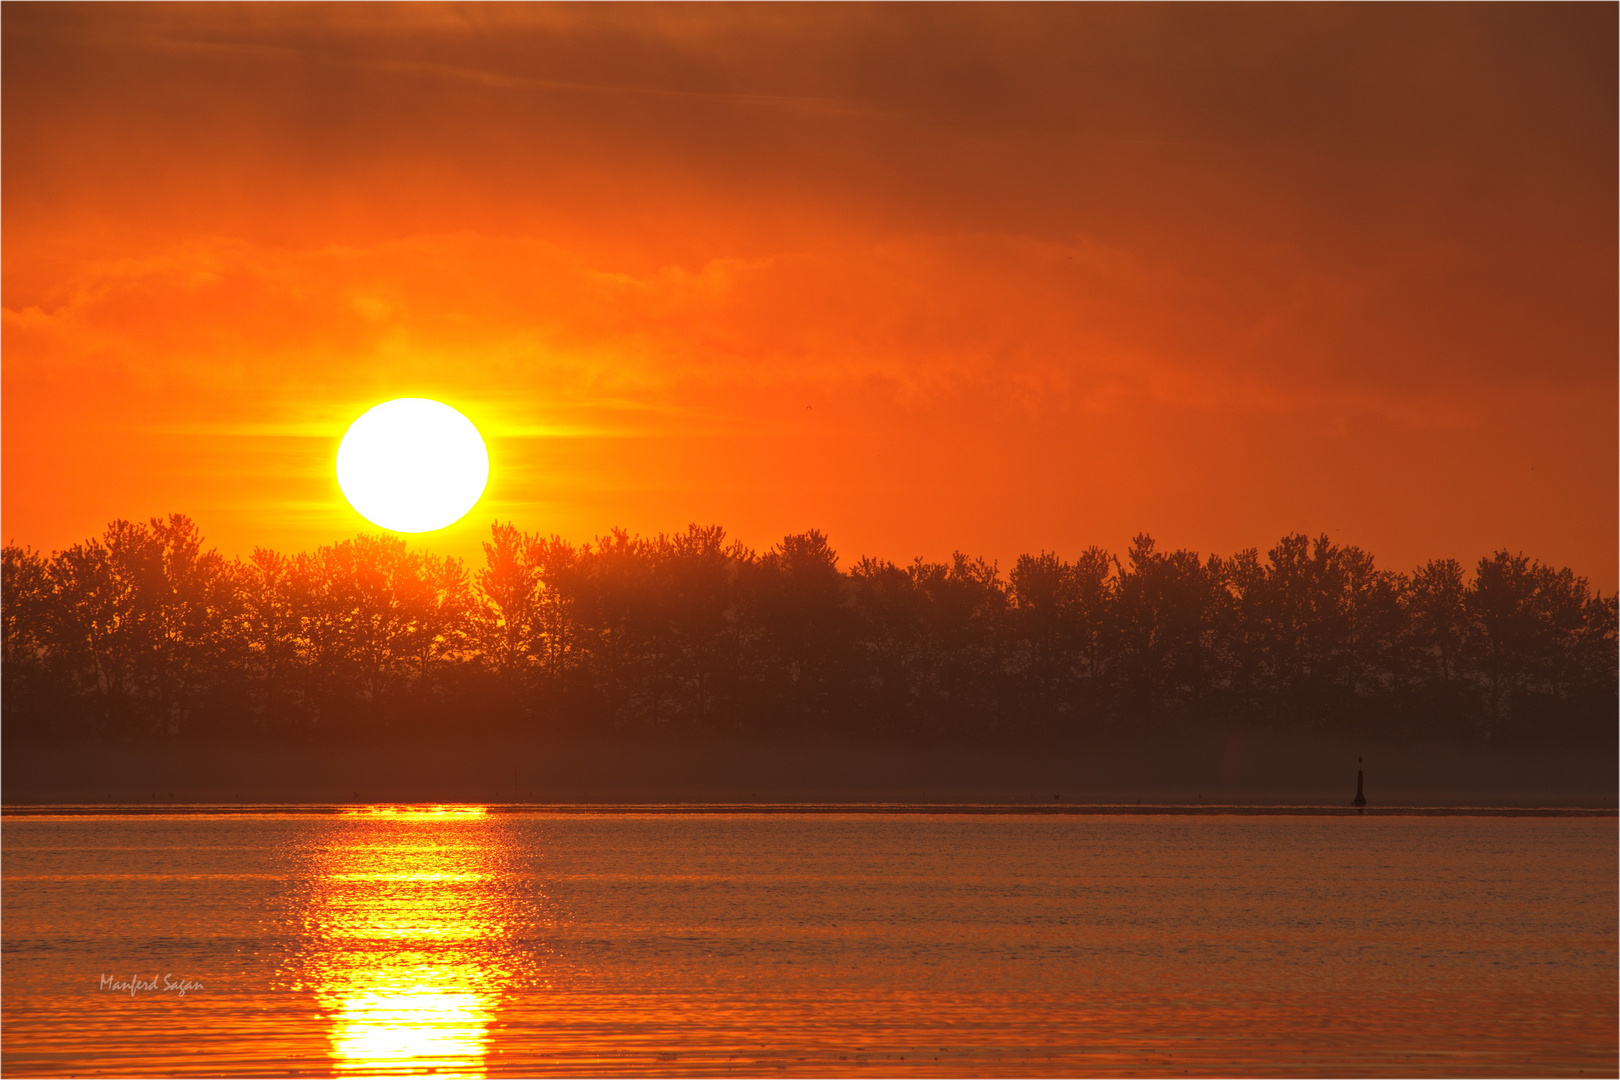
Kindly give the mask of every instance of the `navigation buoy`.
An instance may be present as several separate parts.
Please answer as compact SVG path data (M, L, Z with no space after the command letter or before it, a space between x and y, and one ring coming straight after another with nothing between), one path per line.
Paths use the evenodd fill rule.
M1358 756L1357 791L1352 804L1359 812L1363 812L1367 802L1364 792L1364 773L1362 768L1363 762L1362 757Z

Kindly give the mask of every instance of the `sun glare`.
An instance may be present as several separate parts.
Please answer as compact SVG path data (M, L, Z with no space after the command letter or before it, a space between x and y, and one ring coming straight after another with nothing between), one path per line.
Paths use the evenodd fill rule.
M484 441L471 421L449 405L423 398L400 398L373 407L351 424L338 449L336 467L339 486L354 509L374 524L396 532L418 533L442 529L466 515L479 500L487 484L489 465Z

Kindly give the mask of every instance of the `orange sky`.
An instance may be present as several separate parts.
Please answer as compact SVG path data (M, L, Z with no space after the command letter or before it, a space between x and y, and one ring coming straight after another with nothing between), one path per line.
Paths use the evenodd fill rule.
M370 5L6 5L3 17L3 537L51 550L98 531L109 518L188 512L224 552L306 548L365 528L337 491L331 463L346 423L381 399L428 395L463 409L490 437L492 486L467 521L419 542L468 555L494 515L579 541L617 525L648 533L715 521L752 546L820 526L844 556L943 557L956 547L1003 562L1024 551L1124 545L1144 529L1166 544L1226 553L1302 529L1365 546L1392 568L1508 546L1616 586L1616 8L1612 5L401 7Z

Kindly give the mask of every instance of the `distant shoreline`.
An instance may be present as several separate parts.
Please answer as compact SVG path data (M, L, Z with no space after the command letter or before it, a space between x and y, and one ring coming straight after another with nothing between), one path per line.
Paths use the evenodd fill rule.
M758 804L741 803L487 804L359 803L355 804L23 804L0 807L0 818L45 817L223 816L359 816L411 814L454 816L457 812L480 811L486 814L596 816L623 815L712 815L721 816L788 815L1156 816L1393 817L1546 817L1609 818L1620 816L1616 807L1549 807L1409 806L1367 807L1364 812L1349 807L1281 805L990 804L816 803Z
M293 747L216 746L6 745L1 792L4 806L107 808L232 807L480 806L498 808L679 808L684 812L740 812L738 808L791 808L801 813L882 812L870 808L994 808L994 813L1167 813L1163 808L1190 807L1185 813L1237 812L1224 807L1318 808L1321 813L1353 813L1358 756L1365 755L1366 791L1374 814L1401 808L1610 808L1620 805L1612 756L1572 750L1382 744L1287 743L1231 739L1134 746L1080 745L1018 746L768 745L607 742L571 743L536 739L485 744L425 746L387 739L377 746Z

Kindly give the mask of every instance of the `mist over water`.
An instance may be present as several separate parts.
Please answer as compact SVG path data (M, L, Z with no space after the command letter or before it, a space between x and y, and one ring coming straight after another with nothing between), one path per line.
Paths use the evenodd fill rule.
M1616 1063L1616 824L1613 818L1062 817L865 815L497 814L452 807L329 815L29 817L6 821L5 1068L7 1075L176 1075L893 1074L1062 1075L1112 1073L1547 1075L1613 1070ZM102 975L156 982L149 989L104 989ZM183 996L164 986L200 982Z

